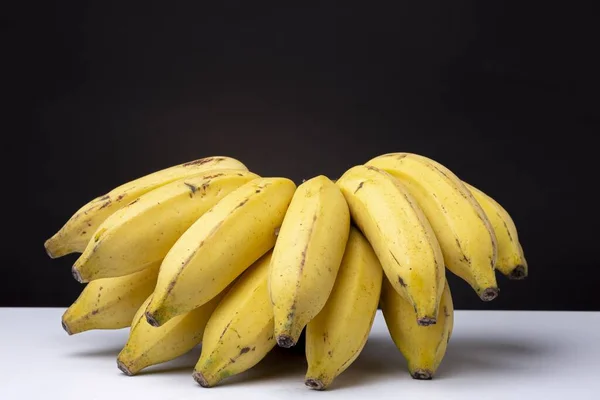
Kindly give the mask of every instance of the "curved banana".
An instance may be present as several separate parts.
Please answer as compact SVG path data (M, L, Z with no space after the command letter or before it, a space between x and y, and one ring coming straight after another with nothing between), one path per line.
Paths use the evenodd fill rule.
M144 314L145 310L151 299L151 294L137 312L132 321L132 326L127 343L119 354L117 360L117 367L127 375L132 376L149 366L165 362L176 358L188 352L201 342L205 327L211 315L226 291L224 291L204 305L185 314L175 317L160 327L153 327L147 323Z
M350 222L349 210L344 197L337 186L326 177L321 175L306 181L297 188L283 221L273 252L269 284L270 294L274 309L275 327L275 336L279 347L289 347L295 345L304 327L324 306L333 287L349 234Z
M76 260L72 270L75 279L84 282L100 278L121 276L135 272L158 260L162 260L180 236L202 215L229 193L259 176L250 172L233 170L213 170L165 185L141 196L135 201L114 213L103 222L81 256Z
M334 287L326 304L318 315L307 324L306 331L306 353L308 368L305 378L305 384L312 389L325 390L337 376L347 369L358 356L366 343L376 314L379 300L383 273L381 265L368 241L354 226L350 232L346 247ZM410 322L415 325L416 318Z
M211 316L207 324L204 334L201 355L194 369L193 377L202 387L211 387L228 377L246 371L261 361L276 344L274 337L273 326L274 322L273 311L268 292L268 284L269 268L272 252L269 251L244 272L232 286Z
M422 325L435 324L439 304L443 289L445 276L443 257L439 244L429 222L411 195L399 181L386 172L372 166L356 166L346 171L337 182L347 201L353 220L370 242L381 263L387 278L398 293L410 302L416 309L418 323Z
M497 241L491 225L483 210L459 178L441 164L422 156L408 153L391 153L374 158L366 164L385 170L402 182L417 202L430 222L441 247L446 267L455 274L470 284L482 300L489 301L497 297L498 289L494 270L497 258Z
M295 185L291 180L284 178L259 178L249 182L227 195L208 212L198 219L176 242L163 260L153 298L147 309L146 316L151 325L160 326L174 316L187 312L207 302L220 292L255 261L274 246L277 234L295 189Z
M394 342L407 361L410 374L415 379L432 379L444 356L452 333L454 313L450 288L447 281L442 295L437 324L429 326L420 326L415 323L415 315L412 305L398 295L388 282L383 282L380 303L386 324Z
M117 329L129 327L136 312L147 297L153 292L157 279L160 261L141 271L121 277L99 279L87 284L78 298L66 311L62 317L62 325L65 331L70 335L94 329Z
M526 278L528 274L528 265L522 248L520 244L516 226L510 215L500 204L480 190L466 183L465 185L473 195L484 211L492 225L498 244L498 253L496 265L496 269L509 278L517 280Z
M123 207L143 194L173 181L215 169L231 169L247 171L246 166L236 159L223 156L215 156L192 161L161 170L126 183L101 196L94 199L80 208L66 223L58 232L45 242L46 251L50 257L55 258L75 252L82 252L85 248L96 230L105 219L119 209Z

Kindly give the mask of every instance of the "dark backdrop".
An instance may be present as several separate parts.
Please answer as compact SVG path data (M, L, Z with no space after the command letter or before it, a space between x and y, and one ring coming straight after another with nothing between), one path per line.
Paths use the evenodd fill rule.
M69 274L76 255L50 261L42 245L80 205L118 184L167 166L210 155L231 155L262 175L286 175L297 182L322 173L335 178L347 168L384 152L413 151L439 160L464 179L492 195L514 215L530 266L530 278L516 283L500 277L501 295L492 303L482 303L462 280L452 279L456 308L600 310L597 247L597 147L591 140L599 131L597 20L591 9L570 3L529 5L524 2L440 1L401 2L308 6L263 6L249 1L139 2L89 1L28 3L7 12L3 41L3 63L11 69L5 76L4 94L9 94L11 106L4 132L6 153L24 154L28 170L23 178L21 163L12 163L5 175L17 180L7 199L16 205L5 211L11 234L4 242L4 270L0 306L68 306L83 288Z

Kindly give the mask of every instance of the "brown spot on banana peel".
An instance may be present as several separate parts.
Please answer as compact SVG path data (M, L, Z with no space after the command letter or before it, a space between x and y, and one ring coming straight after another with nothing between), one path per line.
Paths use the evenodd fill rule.
M184 182L184 186L185 184L190 190L191 191L190 196L191 198L195 194L198 189L197 187L193 185L186 182Z
M354 194L356 194L363 186L365 182L363 180L362 183L361 181L356 189L355 188Z
M444 305L443 309L445 317L450 317L450 314L446 305L445 307Z
M100 208L100 210L105 208L111 205L112 201L112 199L111 201L110 199L106 201Z
M240 355L244 354L250 351L251 350L250 347L245 347L240 350Z
M429 317L425 316L417 319L417 324L420 326L426 326L433 325L437 323L437 319L433 317Z
M502 221L509 238L509 239L512 244L513 240L513 239L509 229L506 222L498 212L497 215Z
M219 338L219 340L221 340L228 329L231 323L231 321L229 321L222 332Z
M195 160L182 164L184 167L197 165L201 165L214 161L222 161L223 159L224 158L212 157L206 157L208 158L204 158Z
M125 194L120 194L116 199L117 202L121 201L125 196Z

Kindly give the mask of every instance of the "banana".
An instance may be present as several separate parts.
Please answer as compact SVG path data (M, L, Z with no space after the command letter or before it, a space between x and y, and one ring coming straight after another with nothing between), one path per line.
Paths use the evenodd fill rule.
M99 279L87 284L78 298L66 311L62 317L62 325L65 331L70 335L94 329L117 329L129 327L136 312L145 299L153 292L157 279L160 261L141 271L121 277Z
M355 166L344 173L337 183L345 197L353 220L371 244L381 263L387 278L398 293L408 300L416 310L418 324L423 325L435 324L438 308L444 285L445 273L442 253L438 242L429 222L414 199L402 184L386 172L372 166Z
M75 252L81 252L85 249L93 234L104 220L118 210L145 193L170 182L216 169L231 169L247 171L246 166L236 159L223 156L216 156L196 160L161 170L129 182L118 187L107 193L92 200L80 208L66 223L58 232L45 242L46 251L51 258L57 258Z
M275 335L278 345L285 348L294 346L307 323L323 308L333 287L344 252L349 233L350 223L349 211L344 197L337 186L326 177L321 175L306 181L297 188L286 214L273 251L269 284L270 294L274 309L275 327Z
M459 178L442 165L426 157L408 153L391 153L374 158L365 164L387 171L399 180L408 190L415 199L430 222L441 247L446 267L452 272L470 284L483 301L490 301L497 297L498 291L494 267L497 259L497 240L489 220L480 206Z
M415 315L412 305L398 295L390 284L384 280L382 287L380 303L386 324L394 342L407 361L410 374L415 379L432 379L444 356L452 333L454 313L450 289L447 280L440 304L439 314L435 325L427 326L420 326L415 323Z
M234 170L214 170L167 184L143 195L133 202L113 214L102 223L81 256L76 261L72 269L73 275L80 283L100 278L121 276L135 272L165 257L169 250L183 233L202 215L229 193L259 176L250 172Z
M510 215L500 204L480 190L465 182L465 185L473 195L484 211L492 225L498 244L498 253L496 265L496 269L511 279L524 279L528 274L528 265L522 248L520 244L517 229L513 220Z
M370 244L357 228L352 227L350 232L346 247L333 290L326 304L319 314L309 322L306 328L306 356L308 363L308 369L305 378L305 384L312 389L324 390L357 358L367 341L376 313L380 296L383 274L381 265ZM416 319L410 322L415 324Z
M145 310L151 299L151 294L137 312L132 321L132 326L127 343L118 355L117 362L118 368L127 375L131 376L136 374L146 367L172 360L188 352L202 341L204 330L209 318L223 296L226 290L206 304L185 314L175 317L160 327L153 327L147 323L144 314Z
M284 178L259 178L249 182L227 195L208 212L198 219L176 242L163 260L153 298L147 309L146 318L151 325L160 326L173 317L191 310L207 302L220 292L247 268L264 254L273 248L281 224L296 187L291 180Z
M228 377L246 371L261 361L276 344L273 328L274 318L268 290L269 269L272 253L269 251L244 272L232 286L211 316L207 324L204 334L201 355L194 369L193 377L202 387L211 387Z

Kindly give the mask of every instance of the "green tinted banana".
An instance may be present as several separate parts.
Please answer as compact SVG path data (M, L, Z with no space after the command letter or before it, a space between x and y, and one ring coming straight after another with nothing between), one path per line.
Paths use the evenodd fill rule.
M318 176L306 181L297 188L282 224L273 252L269 285L271 299L274 307L275 335L278 345L282 347L291 347L295 344L307 323L322 309L333 287L349 234L350 216L346 202L338 187L325 176Z
M494 270L497 258L497 240L491 225L483 210L459 178L442 165L426 157L408 153L391 153L374 158L366 164L385 170L397 178L408 190L415 199L431 224L442 250L446 267L471 285L483 301L490 301L497 297L498 289Z
M162 264L153 298L147 309L146 316L151 325L160 326L174 316L187 312L207 302L220 292L255 261L274 246L277 234L295 189L295 185L291 180L283 178L260 178L251 181L227 195L208 212L198 219L176 242L166 256Z
M202 215L229 193L258 176L250 172L233 170L213 170L164 185L141 196L135 201L115 212L102 223L83 253L73 265L73 275L80 283L100 278L120 276L135 272L163 258L181 235Z
M239 279L235 282L212 314L207 324L204 334L201 355L194 369L193 377L202 387L211 387L228 377L246 371L262 360L275 345L273 326L274 322L273 311L268 291L269 266L272 253L270 250L242 274Z
M388 282L383 281L380 303L386 324L394 342L407 361L410 374L414 379L432 379L445 354L448 342L452 334L454 313L450 288L447 281L442 297L436 325L420 326L415 323L415 315L412 305L398 295Z
M471 192L486 214L493 228L498 244L498 253L496 265L496 269L511 279L524 279L528 274L528 265L522 248L520 244L517 229L513 220L510 215L500 204L480 190L466 183L464 184Z
M117 329L129 327L136 312L144 301L153 291L156 283L160 261L141 271L121 277L98 279L87 284L78 298L66 311L62 317L62 325L66 332L70 335L94 329Z
M352 227L334 287L326 304L318 315L307 324L306 331L306 353L308 368L305 378L305 384L312 389L322 390L328 387L338 375L348 368L358 356L366 343L376 314L379 300L383 273L381 265L368 241L356 228ZM412 319L411 324L416 324L416 318Z
M425 325L435 323L440 299L443 291L445 275L443 257L439 244L429 222L411 195L399 181L386 172L372 166L356 166L346 171L337 182L347 201L353 220L370 242L381 263L387 278L398 293L408 300L416 310L418 323Z
M139 309L133 319L132 326L127 343L118 356L117 361L118 368L127 375L135 375L144 368L174 359L188 352L201 342L205 327L209 318L223 296L225 290L206 304L187 313L173 318L161 327L153 327L147 323L144 314L145 310L151 299L151 295Z
M63 256L70 253L83 251L92 237L95 231L106 218L141 195L170 182L215 169L231 169L247 171L246 166L236 159L222 156L216 156L196 160L164 169L126 183L101 196L94 199L79 209L56 234L45 242L45 248L50 257L54 258Z

